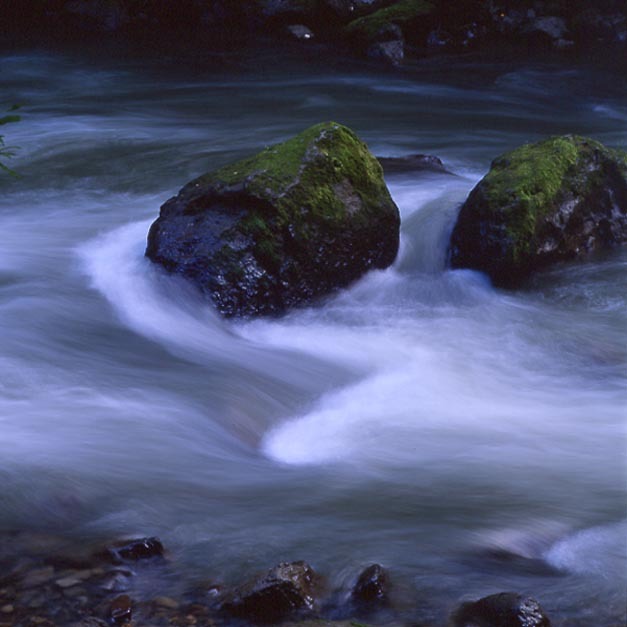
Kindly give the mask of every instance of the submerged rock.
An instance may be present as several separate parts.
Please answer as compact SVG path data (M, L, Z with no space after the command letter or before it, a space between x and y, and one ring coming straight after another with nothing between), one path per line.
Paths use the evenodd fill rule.
M386 187L380 165L360 139L348 128L329 121L312 127L287 141L267 148L259 154L200 177L187 185L161 208L160 216L150 229L146 255L170 272L185 276L211 297L218 310L226 316L280 313L293 306L312 301L354 281L370 269L388 267L396 257L399 241L400 214Z
M97 557L102 558L115 564L119 564L128 561L134 561L147 559L164 556L164 547L158 538L154 537L148 538L134 539L117 543L105 549L96 555Z
M452 623L453 627L550 627L550 621L539 604L535 599L517 594L508 592L491 595L475 602L465 603L454 613Z
M386 174L404 173L424 171L435 172L446 174L452 174L437 156L422 154L413 154L401 157L377 157L383 168Z
M517 286L534 271L558 261L579 258L594 250L611 247L627 241L627 153L612 150L591 139L567 135L523 146L496 159L489 172L472 191L460 211L450 242L450 260L452 268L472 268L487 273L495 285L509 287Z
M283 620L295 611L304 610L313 610L315 606L317 593L320 587L320 578L308 564L302 561L288 563L282 563L270 570L266 575L247 584L235 591L230 598L222 604L222 609L234 616L261 623L272 623Z

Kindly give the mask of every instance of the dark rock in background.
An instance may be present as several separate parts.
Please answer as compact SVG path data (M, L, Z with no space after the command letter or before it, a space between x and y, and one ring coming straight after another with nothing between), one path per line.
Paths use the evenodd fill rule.
M617 63L624 63L627 49L627 16L624 0L602 0L592 3L581 0L459 0L455 2L440 0L243 0L236 2L225 0L180 0L175 3L163 0L22 0L3 6L0 40L40 44L43 40L92 43L94 38L116 38L130 44L147 45L172 53L177 47L219 50L254 44L271 38L288 40L293 36L287 28L291 25L302 25L316 34L316 40L338 48L340 54L355 54L395 66L407 58L436 53L478 50L500 53L506 48L521 54L587 54L592 51ZM394 37L389 36L395 26L398 30Z

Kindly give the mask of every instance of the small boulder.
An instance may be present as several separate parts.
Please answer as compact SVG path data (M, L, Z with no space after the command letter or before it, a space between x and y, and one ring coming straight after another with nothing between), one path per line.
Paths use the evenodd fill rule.
M225 316L243 315L278 314L293 306L310 302L349 284L371 269L388 267L394 260L398 251L400 216L384 182L381 166L362 141L348 128L332 122L313 126L286 142L269 147L257 155L200 177L187 185L161 208L160 216L150 229L146 255L170 272L185 276L211 297L218 310Z
M147 538L135 539L117 543L99 552L96 556L116 564L120 564L124 562L141 560L164 556L164 547L158 538L154 537Z
M426 37L432 26L430 16L435 12L435 6L426 0L402 0L351 21L346 27L345 33L359 50L364 51L369 57L383 60L397 66L404 58L405 41L409 40L413 43Z
M627 242L627 153L609 149L594 140L568 135L523 146L496 159L489 172L472 191L461 209L451 236L450 247L450 263L453 268L470 268L487 273L496 286L517 287L532 273L555 262L579 258L594 250L612 247Z
M232 593L231 597L222 604L222 609L233 616L260 623L273 623L283 620L293 613L299 611L311 611L315 608L317 595L321 581L319 576L304 560L290 563L282 563L273 568L265 575L246 584Z
M525 597L519 594L506 592L487 596L475 602L462 604L452 617L452 627L550 627L550 621L537 601L530 597Z
M372 564L361 572L352 590L351 595L352 600L356 603L369 606L376 605L384 605L388 602L389 586L389 580L388 571L378 564Z
M417 172L425 171L446 174L452 174L437 156L421 154L413 154L401 157L377 157L383 168L385 174L389 174Z

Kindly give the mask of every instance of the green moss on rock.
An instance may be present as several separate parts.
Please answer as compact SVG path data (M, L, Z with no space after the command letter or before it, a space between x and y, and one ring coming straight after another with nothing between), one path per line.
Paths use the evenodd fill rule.
M487 272L495 284L508 286L518 284L533 271L556 261L580 257L593 250L623 243L627 238L627 156L625 152L612 150L593 140L577 136L567 135L523 146L496 159L492 164L490 171L471 193L461 210L451 238L451 263L453 267L467 267Z
M434 12L435 8L433 4L425 0L401 0L389 6L378 10L368 15L355 19L347 25L346 31L349 35L369 42L375 40L379 34L391 24L398 26L402 29L407 24Z
M248 315L262 313L279 313L288 307L311 300L351 282L370 268L383 268L394 260L398 246L399 215L385 184L380 164L351 130L335 122L317 124L283 143L268 147L256 155L202 176L185 186L178 195L163 206L160 217L151 228L146 255L169 270L187 276L211 295L219 310L226 315Z

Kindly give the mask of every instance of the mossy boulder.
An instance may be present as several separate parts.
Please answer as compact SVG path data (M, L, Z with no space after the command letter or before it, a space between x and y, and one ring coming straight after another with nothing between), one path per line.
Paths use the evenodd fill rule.
M566 135L523 146L496 159L489 172L472 191L460 212L450 241L450 260L452 268L470 268L486 272L497 286L516 287L534 271L558 261L580 258L593 251L621 244L627 241L627 153L607 148L596 141L578 136Z
M346 33L352 38L363 45L368 45L389 38L389 33L398 28L407 38L411 40L411 31L416 29L421 22L425 22L425 17L435 13L435 5L425 0L401 0L352 21L346 26Z
M381 166L361 140L349 129L336 123L328 122L311 127L286 142L268 147L259 154L204 175L191 182L162 206L160 216L150 229L146 256L169 271L187 277L211 297L219 311L226 316L278 314L293 306L310 302L349 284L370 269L388 267L394 260L398 250L400 217L384 181Z

